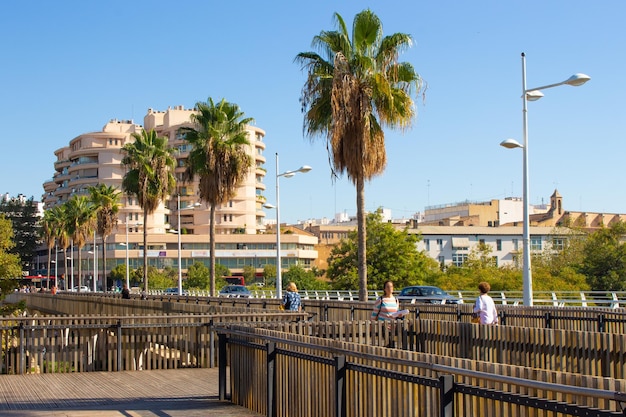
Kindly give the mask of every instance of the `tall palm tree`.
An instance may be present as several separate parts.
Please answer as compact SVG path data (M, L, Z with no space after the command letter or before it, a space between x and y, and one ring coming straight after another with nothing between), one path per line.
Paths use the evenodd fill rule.
M134 142L126 144L122 149L125 153L121 163L129 169L123 179L122 188L127 194L136 196L139 204L143 211L143 256L144 292L148 291L147 227L147 217L157 209L160 203L168 197L174 189L176 181L173 173L176 163L174 156L175 149L169 147L167 138L158 136L154 130L140 132L141 134L133 133Z
M418 94L422 89L422 80L410 63L398 62L398 54L412 44L411 36L402 32L383 37L382 23L376 15L368 9L356 14L353 23L351 37L343 18L335 12L337 31L323 31L313 39L313 46L321 52L304 52L297 55L295 59L307 72L307 79L302 90L301 97L305 134L312 138L324 137L329 154L333 176L346 172L356 187L357 202L359 297L361 301L367 300L366 224L364 183L383 172L386 164L386 154L383 127L405 128L410 126L415 114L414 103L411 97L413 88Z
M230 103L223 99L217 104L209 97L208 102L198 102L195 107L196 113L191 115L192 127L180 128L187 141L192 145L187 162L186 179L191 181L196 175L199 179L199 199L210 204L210 295L215 297L215 206L225 203L235 196L238 187L243 183L252 165L252 159L248 152L249 143L247 136L246 125L252 122L253 118L245 118L243 113L236 104Z
M106 267L106 239L111 233L113 229L117 224L117 215L119 211L121 193L115 187L102 184L97 185L89 188L90 198L96 208L96 232L102 237L102 266L103 292L107 290Z
M74 245L78 248L78 291L80 291L82 274L81 255L81 250L88 238L93 232L95 226L96 216L95 206L91 202L86 196L75 195L71 199L67 201L67 228Z
M62 205L56 206L49 210L52 212L52 216L55 220L56 225L55 230L55 234L59 247L63 248L64 274L64 289L67 290L68 277L67 274L68 269L67 258L67 249L70 245L71 239L69 234L67 225L68 221L67 216L67 202Z

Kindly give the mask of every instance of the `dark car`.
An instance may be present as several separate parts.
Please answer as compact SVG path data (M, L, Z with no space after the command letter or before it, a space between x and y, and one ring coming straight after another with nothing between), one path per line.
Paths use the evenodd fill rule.
M227 285L220 290L219 295L220 297L243 298L251 298L252 294L249 289L242 285Z
M440 288L433 286L411 286L402 289L397 298L401 301L407 302L441 304L459 304L459 299L450 295Z
M170 287L172 288L167 288L164 292L165 295L178 295L179 292L177 287ZM188 294L187 290L183 289L182 291L182 295L188 295Z

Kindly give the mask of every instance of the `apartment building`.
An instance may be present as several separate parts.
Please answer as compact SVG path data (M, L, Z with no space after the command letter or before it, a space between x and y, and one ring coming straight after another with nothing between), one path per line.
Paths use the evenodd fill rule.
M176 106L163 111L148 109L143 126L136 124L131 120L110 120L101 131L82 134L71 140L68 145L55 150L54 177L43 184L44 192L43 201L46 209L62 204L74 195L88 194L88 187L103 183L120 189L125 172L121 162L123 156L122 147L133 140L131 134L153 129L161 136L167 137L171 147L176 148L177 165L174 174L177 180L176 190L169 200L162 202L144 225L142 209L134 197L122 194L117 226L107 241L107 271L126 261L127 251L130 265L134 269L140 264L135 261L143 256L143 227L148 229L148 255L150 264L159 267L169 266L178 267L178 236L170 231L181 231L181 263L184 270L192 263L198 261L209 265L208 243L210 208L198 200L197 181L183 182L185 163L191 148L179 131L182 126L191 126L190 117L194 110ZM241 272L246 264L262 269L265 264L276 264L275 235L265 235L265 214L263 210L265 185L265 132L256 126L246 126L250 145L248 151L254 162L254 166L232 200L216 208L216 253L218 262L230 268L233 273ZM296 264L309 267L318 255L313 249L318 240L312 236L290 235L281 238L282 264L284 269ZM87 270L94 244L90 242L83 249L83 269ZM63 261L57 264L57 271L64 269ZM95 245L102 245L99 236ZM47 254L42 248L40 255Z

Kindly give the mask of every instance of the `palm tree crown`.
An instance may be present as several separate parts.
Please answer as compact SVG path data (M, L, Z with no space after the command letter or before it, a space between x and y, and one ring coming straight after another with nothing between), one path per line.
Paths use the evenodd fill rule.
M415 114L414 104L411 95L413 88L418 93L422 88L422 80L410 63L398 62L399 53L412 45L411 35L400 33L384 36L380 19L371 10L364 10L355 16L352 28L351 38L344 20L338 13L334 15L337 25L337 31L323 31L313 39L313 46L321 52L304 52L297 55L295 60L307 71L307 78L301 94L302 110L304 114L304 130L309 137L314 138L319 136L325 138L332 162L333 175L346 173L357 188L357 207L359 254L359 299L367 300L367 274L365 254L365 239L364 182L383 172L386 165L386 155L383 126L403 129L410 126Z

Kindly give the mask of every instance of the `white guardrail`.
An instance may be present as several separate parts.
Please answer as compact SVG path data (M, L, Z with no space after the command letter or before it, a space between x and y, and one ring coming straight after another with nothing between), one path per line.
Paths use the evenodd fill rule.
M606 307L615 308L626 307L626 291L605 292L601 291L535 291L533 295L534 306L549 306L562 307L566 306L599 307ZM316 290L300 290L300 294L304 300L337 300L358 301L358 291ZM521 291L491 291L489 294L497 304L518 306L523 304L523 295ZM474 303L479 291L464 290L466 291L448 291L449 294L458 298L460 303ZM276 298L275 290L251 290L252 296L256 298ZM185 296L209 296L208 291L189 291ZM369 291L369 300L374 300L381 295L383 291ZM150 292L151 295L173 295L166 294L162 291L155 290Z

